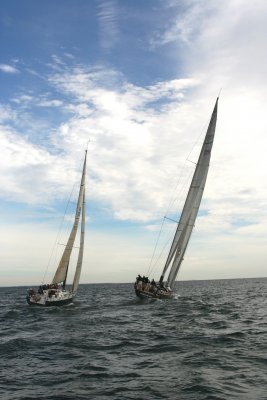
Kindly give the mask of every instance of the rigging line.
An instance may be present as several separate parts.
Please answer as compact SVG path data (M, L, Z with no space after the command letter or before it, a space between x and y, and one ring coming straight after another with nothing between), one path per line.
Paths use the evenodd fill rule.
M185 168L186 164L187 161L192 163L196 165L198 163L196 163L189 159L194 150L197 144L198 142L199 144L200 139L203 135L203 131L205 133L209 123L209 121L202 126L201 133L200 133L194 143L187 157L181 170L180 177L176 186L174 190L173 191L167 210L165 214L166 215L168 214L171 207L174 204L175 200L175 193L180 182L182 177L182 174ZM222 90L220 90L219 95L221 91Z
M179 210L182 208L182 201L184 200L184 196L188 187L190 180L192 177L191 170L188 175L185 177L184 182L179 191L179 195L173 198L172 203L169 208L168 213L172 214L171 213L171 208L173 208L175 203L177 202L177 204L176 209Z
M155 269L158 262L162 256L167 246L171 241L173 237L174 234L173 230L166 242L161 251L161 252L155 262L151 269L150 274L152 274L152 273ZM195 225L191 225L187 223L186 223L186 225L191 226L195 227L193 226ZM177 221L171 220L175 222Z
M203 134L204 131L204 134L207 129L209 124L209 121L205 123L201 130L201 132L195 141L190 152L189 153L186 159L187 161L192 162L194 162L189 159L193 151L197 144L200 140L200 139ZM196 162L195 164L197 164Z
M178 224L180 222L173 219L166 216L164 216L164 220L165 219L169 220Z
M187 161L193 163L195 165L197 165L197 163L193 161L188 159Z
M169 234L169 237L166 242L157 258L154 264L151 269L150 274L155 269L158 262L162 256L167 246L171 241L171 240L173 237L173 231L170 236Z
M62 243L58 243L58 245L66 247L68 245L66 245ZM73 246L73 248L81 248L78 246Z
M161 251L158 256L156 260L154 261L154 265L152 266L151 271L155 269L158 262L162 256L165 251L166 248L170 243L171 242L174 235L176 229L177 229L176 226L174 230L173 228L171 229L169 231L169 235L165 243L162 247ZM173 227L173 225L171 226Z
M154 271L165 250L167 246L170 242L173 236L174 232L173 232L167 240L156 260L154 259L156 250L160 237L162 233L163 224L165 220L166 219L170 220L178 224L179 221L175 221L174 219L169 218L165 216L158 237L153 253L153 255L151 259L149 267L148 272L150 275ZM191 171L186 178L185 182L181 188L179 197L182 197L182 192L184 193L187 187L191 177ZM170 211L170 209L173 205L177 199L174 195L173 195L168 207L168 211ZM186 160L182 169L181 174L175 189L174 194L177 189L177 188L181 182L180 182L182 178L182 173L185 168L186 162ZM182 201L182 198L180 198L179 202L179 206ZM180 209L180 206L177 208Z
M73 185L72 190L71 192L65 208L64 214L61 220L60 226L58 232L53 246L52 247L51 253L49 259L43 276L42 283L43 284L45 279L48 268L50 264L51 260L60 237L64 221L69 205L71 202L70 200L73 194L75 186L76 186L76 181Z
M186 159L182 167L181 172L179 175L179 178L175 187L173 190L168 206L165 214L166 215L168 214L175 200L175 194L179 185L181 181L183 172L185 168L186 163Z
M44 283L45 277L53 255L61 234L63 225L67 212L70 202L71 197L73 193L76 183L75 183L72 188L72 190L71 192L65 208L64 214L61 220L61 221L54 245L52 247L51 253L49 257L48 261L44 274L43 278L42 283Z
M154 248L153 253L151 257L147 272L147 277L150 273L150 270L151 266L156 250L161 234L163 227L165 219L163 217L160 230L158 234L156 242Z
M197 164L190 160L189 159L196 145L199 141L207 125L208 124L205 124L202 129L200 134L197 138L192 147L184 163L180 173L178 181L174 189L165 214L166 215L168 214L171 208L176 200L175 198L175 194L180 183L182 178L182 174L185 168L186 164L187 160L188 161L195 164ZM154 247L153 253L150 261L148 269L147 274L151 273L155 266L156 262L154 265L151 270L151 266L156 250L162 231L165 218L164 218L161 225L161 228L158 235L156 243ZM163 249L160 255L156 261L157 262L159 258L162 255ZM180 190L184 190L184 189L186 185L184 184L183 188ZM164 248L165 249L167 243Z
M196 144L194 144L192 149L185 160L180 173L179 174L179 178L175 187L172 193L167 210L166 211L165 215L168 215L175 202L179 199L179 205L182 201L182 195L185 191L192 175L192 171L187 172L186 170L186 166L187 162L189 162L195 164L197 164L190 160L189 159L189 158ZM178 194L176 194L177 190L177 189L180 185L181 187ZM184 183L182 183L182 180L184 180ZM199 140L199 139L200 138L196 139Z
M147 272L147 276L150 275L155 268L157 263L162 255L167 245L170 241L171 239L171 235L170 237L167 241L163 248L161 252L152 266L152 264L154 260L155 255L162 232L165 219L171 219L166 217L166 215L165 216L162 221L161 228L157 237L157 239L149 265ZM166 214L169 212L172 206L175 201L176 200L174 195L181 181L182 177L182 173L185 168L186 162L185 160L180 176L180 177L173 192L173 194L169 203ZM181 191L184 191L186 186L187 186L187 182L186 182L181 189ZM190 177L185 180L188 181ZM177 222L177 221L172 220L172 221Z

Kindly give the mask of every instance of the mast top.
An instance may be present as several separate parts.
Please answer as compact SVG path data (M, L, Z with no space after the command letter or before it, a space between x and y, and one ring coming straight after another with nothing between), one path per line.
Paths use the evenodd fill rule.
M91 142L90 138L87 142L86 149L85 150L85 154L87 154L89 143Z

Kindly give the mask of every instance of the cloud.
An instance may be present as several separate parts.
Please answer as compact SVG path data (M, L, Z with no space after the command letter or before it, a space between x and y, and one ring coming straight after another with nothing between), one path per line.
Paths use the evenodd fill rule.
M66 94L82 104L68 107L78 113L58 129L57 146L66 146L65 151L80 147L91 137L94 156L91 161L91 173L94 178L91 184L91 195L98 201L111 203L115 218L125 220L129 219L145 221L155 217L155 207L162 207L167 195L166 191L158 191L156 196L154 191L162 185L170 170L177 171L177 155L173 148L167 155L163 153L164 145L168 137L174 136L174 143L179 143L181 149L183 141L177 135L177 126L186 125L187 110L191 107L183 101L185 92L198 84L190 79L183 79L157 83L144 88L128 83L122 76L114 71L87 71L80 68L51 76L50 81ZM112 76L113 88L110 81L106 88L105 74ZM160 145L161 134L165 136ZM180 111L175 114L177 107ZM172 159L176 159L172 166ZM120 85L116 84L120 80Z
M16 121L16 112L9 106L8 105L0 104L0 124L4 123L10 120L14 121L15 119Z
M107 50L112 48L118 40L119 33L118 24L118 8L116 0L101 0L98 4L98 11L97 15L99 23L100 29L100 43L102 47Z
M132 84L119 72L98 67L90 68L80 66L71 68L61 65L59 71L50 75L49 80L51 86L56 89L64 101L49 99L48 95L37 98L36 105L40 107L56 107L62 112L68 111L73 115L61 125L49 128L50 148L57 149L57 162L47 153L45 162L38 167L43 179L41 186L45 183L47 187L45 196L36 182L36 193L30 196L23 191L22 176L18 174L15 179L21 178L21 200L26 202L51 201L56 184L61 185L60 195L64 191L66 156L74 161L70 165L73 178L79 162L77 158L90 137L92 158L89 151L90 174L90 195L93 200L110 208L115 219L148 222L157 219L165 213L179 175L181 181L175 194L175 200L169 214L178 215L186 192L193 166L188 164L186 169L182 170L186 157L190 152L200 132L204 133L209 119L213 104L202 99L209 97L201 91L203 86L201 79L176 79L142 87ZM256 169L251 168L247 154L254 146L254 138L250 134L250 130L256 127L258 139L264 141L265 133L261 118L264 112L263 98L254 103L254 119L245 123L238 116L235 97L231 97L226 104L223 98L219 105L218 129L212 160L213 165L209 175L203 206L209 210L213 210L225 217L229 207L241 219L247 218L248 202L241 207L241 193L245 191L252 192L261 201L263 189L256 193L255 186L261 184L261 176ZM240 112L245 110L245 115L250 115L249 104L244 96L240 95L238 102ZM227 229L231 226L236 229L232 220L226 225L220 222L220 230ZM20 95L17 102L30 101L28 95ZM54 171L49 177L43 172L46 168ZM31 142L25 142L18 147L31 146ZM193 90L201 92L194 97L190 96ZM238 213L234 209L235 202L239 203ZM222 203L222 198L229 198L229 202ZM189 158L194 161L199 150L194 157L192 153ZM256 151L262 152L263 159L264 146ZM212 212L207 215L207 222L211 218ZM258 222L260 209L256 211ZM260 125L256 125L256 120L261 120ZM241 165L243 173L239 179ZM12 143L17 140L10 136ZM227 184L220 185L221 180ZM14 198L18 198L18 190ZM223 129L224 135L219 134ZM25 189L29 185L25 182Z
M177 219L184 200L194 165L187 160L195 161L217 95L221 87L217 128L210 169L199 217L181 277L187 279L199 276L203 278L249 275L264 275L265 267L267 191L266 180L267 161L266 156L266 73L267 55L265 48L267 4L262 1L248 2L239 0L224 2L191 1L169 2L172 12L168 29L153 36L155 50L161 51L162 46L171 51L173 61L177 56L177 71L184 71L184 75L141 86L133 83L119 71L99 65L92 67L70 65L54 55L49 76L45 77L51 90L42 96L35 93L23 93L13 97L12 106L2 105L0 109L1 159L1 196L5 200L52 207L56 201L67 197L73 182L80 179L78 168L83 150L91 138L88 154L88 202L94 210L93 220L99 216L113 220L134 222L130 228L140 227L138 243L130 252L134 259L145 233L156 236L155 229L168 208L167 216ZM116 2L100 2L99 20L103 47L110 50L119 38ZM47 135L45 144L40 138L38 109L48 114L44 107L56 108L56 114L47 117ZM28 118L23 107L34 102L30 122L34 121L31 133L22 131L20 122ZM175 225L169 223L162 243L170 242ZM95 280L105 280L108 261L93 260L103 267L103 276L97 275ZM108 246L110 235L93 246L98 249ZM106 254L113 254L111 249L120 247L121 237L113 241ZM124 265L128 254L124 254L113 267ZM63 114L65 123L56 122L54 117ZM9 126L12 119L16 119L16 129ZM250 264L253 256L254 265L252 273ZM130 245L125 239L124 246L128 249ZM181 47L183 52L181 69Z
M46 139L50 149L55 149L57 158L37 144L31 143L35 130L39 130L37 120L31 130L31 135L26 139L22 139L19 132L2 127L3 151L2 176L13 183L8 186L6 182L2 182L3 197L32 204L45 203L62 196L71 175L75 178L76 168L79 163L77 157L86 146L89 138L91 139L92 158L89 150L90 180L90 197L99 203L109 207L115 219L145 222L158 217L168 202L169 190L162 190L170 180L171 176L176 176L179 163L184 157L183 153L177 154L176 147L182 148L190 143L186 137L182 138L177 133L177 127L188 125L187 116L191 108L184 95L199 83L191 79L177 79L143 87L130 84L121 73L97 67L90 69L81 67L72 69L61 65L60 73L50 74L49 82L63 97L65 102L49 99L49 95L35 96L34 107L56 107L62 112L68 111L72 113L71 117L59 126L51 126ZM33 102L33 96L22 94L12 101L19 107ZM14 158L19 165L16 171L11 166ZM25 118L25 112L20 108L20 119ZM73 168L72 174L67 174L63 171ZM66 169L66 163L69 158L73 160ZM59 185L59 190L54 195L55 185ZM29 185L36 187L34 192L29 190ZM169 148L170 139L174 144ZM38 159L34 168L32 163ZM20 125L18 120L16 126Z
M60 200L70 188L69 178L74 183L76 180L76 173L73 167L73 161L69 160L68 157L59 158L51 154L37 145L22 137L12 129L4 126L0 126L1 148L0 170L1 170L0 184L1 190L1 198L5 200L19 202L26 204L44 205L53 203L56 199Z
M171 11L169 18L168 28L164 30L160 30L158 29L151 39L151 43L153 46L160 46L172 43L182 43L189 44L201 29L212 9L215 7L215 3L208 3L202 0L194 1L182 1L178 3L171 0L165 3L165 10Z
M183 57L182 62L186 70L195 77L203 74L212 77L220 72L222 84L231 82L233 84L238 70L239 74L237 82L249 76L254 80L260 71L260 77L264 74L267 59L263 38L266 34L266 27L265 20L267 13L267 3L261 0L252 3L245 0L229 1L225 4L218 2L207 2L203 0L183 1L178 5L170 1L173 16L168 28L158 34L158 47L171 43L179 49L183 41Z
M38 105L41 107L58 107L62 106L63 102L61 100L53 99L51 100L44 100L39 102Z
M0 71L5 72L3 73L15 74L19 73L19 70L16 68L10 65L6 64L0 64Z
M188 262L184 262L181 278L193 278L196 269L204 271L202 278L206 279L221 274L221 277L252 276L254 273L259 276L266 274L264 264L264 249L266 245L266 227L267 191L266 180L267 160L265 155L267 146L266 134L267 122L265 107L267 97L265 88L267 83L266 74L267 56L264 38L267 34L266 18L267 14L267 3L260 0L254 3L241 0L224 3L199 1L180 2L178 7L176 2L169 2L169 6L177 12L168 28L152 39L155 46L170 46L171 51L177 48L177 68L183 64L183 70L200 83L195 89L191 102L192 109L195 114L201 109L203 114L208 115L206 99L215 98L221 87L222 91L220 98L217 129L211 162L211 166L201 208L207 211L206 216L200 216L197 220ZM253 257L253 271L251 271L251 261ZM183 59L179 56L183 48ZM195 255L190 256L195 249ZM201 261L201 251L204 257ZM216 266L217 270L211 271Z
M23 95L18 95L18 96L11 99L11 101L17 104L22 105L22 104L25 105L30 104L33 100L33 96L26 94L21 94Z
M49 93L41 94L42 95L35 94L33 95L31 91L31 94L25 94L27 93L19 94L15 97L11 98L11 102L16 104L17 105L22 109L28 108L32 108L33 104L36 107L54 107L58 108L59 107L63 107L64 102L62 100L50 98L53 96Z

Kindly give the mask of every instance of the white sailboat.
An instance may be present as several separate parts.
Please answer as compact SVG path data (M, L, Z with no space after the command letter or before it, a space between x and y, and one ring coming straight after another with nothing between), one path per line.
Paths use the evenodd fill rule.
M71 303L77 292L78 288L82 265L84 245L85 225L85 185L86 167L87 149L85 155L79 192L76 209L75 218L68 240L57 268L51 284L41 285L37 291L33 289L29 289L26 299L29 305L50 306L59 306ZM72 285L69 289L66 289L66 284L70 260L70 259L79 225L80 218L81 216L80 231L80 242L78 256L75 273Z
M137 296L143 298L169 298L173 296L173 290L178 272L181 266L185 253L197 216L206 182L215 132L217 118L218 98L217 98L209 124L198 160L181 215L177 227L167 259L158 282L155 282L154 279L150 282L148 278L139 276L137 278L134 287ZM165 282L164 279L167 272L169 273Z

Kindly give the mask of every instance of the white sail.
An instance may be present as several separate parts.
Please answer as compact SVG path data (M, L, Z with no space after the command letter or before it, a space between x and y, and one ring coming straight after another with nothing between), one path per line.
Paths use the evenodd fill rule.
M85 156L82 175L79 193L76 210L75 218L74 222L67 244L65 248L52 282L52 283L56 283L65 282L66 280L70 258L78 228L79 221L81 212L82 204L84 200L85 182L86 166L86 162L87 152L86 150Z
M209 166L216 125L218 100L217 98L215 105L207 131L196 167L180 219L177 228L166 263L161 276L160 281L163 281L166 272L172 261L172 265L168 277L166 285L171 288L174 283L184 256L195 222L197 216L201 201L207 177Z
M76 294L78 288L80 277L82 265L83 257L84 244L85 228L85 190L84 188L83 197L82 210L81 227L80 244L78 257L76 269L73 282L72 289L73 294Z

